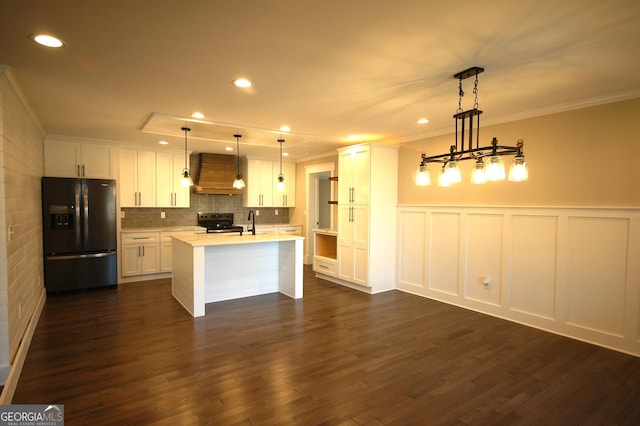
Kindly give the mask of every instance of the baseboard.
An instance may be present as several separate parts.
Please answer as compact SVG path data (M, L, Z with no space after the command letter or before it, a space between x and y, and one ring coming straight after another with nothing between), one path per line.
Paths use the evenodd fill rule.
M20 344L1 394L0 395L0 405L4 405L11 404L18 382L28 351L29 347L37 325L38 321L46 300L46 292L43 287L41 294Z

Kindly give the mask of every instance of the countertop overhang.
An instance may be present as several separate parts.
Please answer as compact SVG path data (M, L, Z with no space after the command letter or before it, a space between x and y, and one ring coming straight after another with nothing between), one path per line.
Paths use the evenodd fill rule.
M203 246L215 246L241 244L250 244L287 241L304 240L304 237L295 235L269 233L253 235L246 232L242 235L235 233L207 234L201 234L172 236L172 238L192 246L192 247Z

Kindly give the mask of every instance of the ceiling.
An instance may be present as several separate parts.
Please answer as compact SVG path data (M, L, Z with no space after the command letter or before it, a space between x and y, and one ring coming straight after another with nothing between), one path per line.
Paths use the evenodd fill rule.
M452 75L474 65L486 68L479 78L479 106L486 124L640 96L640 3L636 0L486 1L366 0L233 0L76 1L0 0L0 64L10 67L47 134L99 139L155 148L161 138L169 142L168 148L183 149L185 123L194 128L189 134L189 150L221 153L226 146L235 147L234 133L241 133L240 154L277 155L278 138L285 138L284 149L294 159L310 158L359 141L379 141L395 144L453 131L453 116L458 106L458 82ZM66 43L60 50L37 46L28 36L42 32L54 34ZM464 80L463 110L473 107L473 79ZM241 76L254 81L252 89L238 89L230 82ZM193 111L204 112L206 118L190 122ZM291 127L291 135L277 133L283 123ZM427 125L415 123L421 116L431 120Z

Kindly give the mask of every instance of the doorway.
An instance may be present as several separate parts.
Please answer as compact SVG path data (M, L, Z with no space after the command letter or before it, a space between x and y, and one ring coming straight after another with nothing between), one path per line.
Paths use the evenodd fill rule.
M326 228L331 229L335 229L335 218L334 205L328 203L331 200L336 198L336 189L329 177L334 176L335 167L335 163L326 163L307 167L306 171L307 196L306 205L306 213L305 242L307 242L307 247L305 259L306 264L311 263L314 251L313 240L313 229Z

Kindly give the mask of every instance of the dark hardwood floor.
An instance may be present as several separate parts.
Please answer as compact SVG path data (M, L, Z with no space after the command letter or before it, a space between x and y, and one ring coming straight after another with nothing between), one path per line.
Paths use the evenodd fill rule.
M41 316L12 403L64 404L66 424L218 424L323 425L432 424L543 424L547 425L604 424L640 425L640 358L634 357L397 291L371 296L317 279L306 266L303 301L273 294L207 305L207 316L193 320L172 297L169 279L122 285L116 290L101 290L49 297Z

